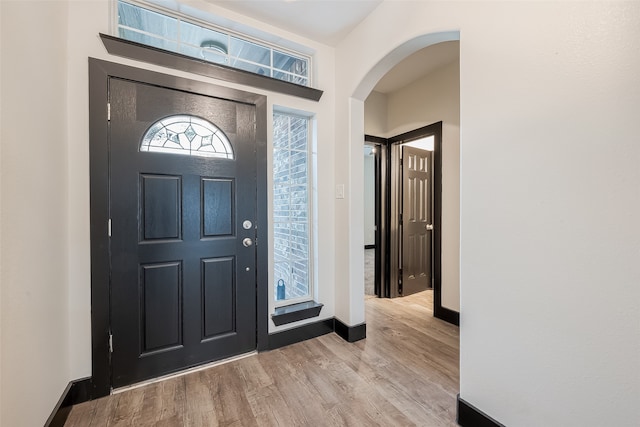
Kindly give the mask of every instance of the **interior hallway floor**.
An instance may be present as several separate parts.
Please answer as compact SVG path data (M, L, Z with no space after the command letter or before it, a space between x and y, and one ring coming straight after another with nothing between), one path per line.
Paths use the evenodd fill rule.
M367 339L350 344L333 333L275 350L261 353L210 368L130 390L73 407L65 427L117 426L351 426L455 426L456 396L459 391L459 329L432 316L432 290L405 297L394 299L366 298Z
M375 249L365 249L364 261L365 287L365 295L375 295Z

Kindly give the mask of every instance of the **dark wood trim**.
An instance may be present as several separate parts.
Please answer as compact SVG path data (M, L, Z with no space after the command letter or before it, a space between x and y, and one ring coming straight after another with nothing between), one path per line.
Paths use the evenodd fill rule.
M348 342L352 343L366 338L366 323L361 324L353 326L348 326L336 318L335 321L335 333L341 337Z
M91 276L92 377L90 397L95 398L109 395L111 390L111 374L109 344L110 316L110 292L109 275L110 271L109 240L107 234L109 211L109 163L107 108L109 78L114 77L153 84L190 92L223 98L256 106L256 112L257 210L257 240L261 243L256 245L257 312L256 329L258 351L268 349L268 272L267 173L267 101L265 96L202 82L95 59L89 57L90 155L90 191Z
M386 159L382 157L383 146L385 150L388 145L388 139L370 135L365 135L365 144L375 145L378 149L375 154L375 223L376 227L375 238L375 245L365 245L365 249L375 249L375 276L374 291L377 297L389 297L389 247L388 226L389 218L382 218L381 212L384 203L388 214L386 189L383 185L382 166ZM385 251L383 252L383 238Z
M334 332L350 343L366 338L366 323L350 327L335 318L330 318L272 334L267 334L267 344L263 346L262 350L272 350ZM95 389L92 377L88 377L69 382L46 422L44 427L63 427L73 405L103 397L105 395L93 393Z
M298 97L314 101L319 101L323 93L321 90L265 76L223 65L209 62L174 52L149 46L139 43L100 33L99 35L108 53L114 55L201 75L265 90Z
M391 147L389 142L387 139L386 157L380 161L385 162L385 168L386 174L383 178L381 173L381 179L384 179L384 185L381 185L381 189L384 193L382 196L382 201L385 205L385 209L386 215L384 219L385 241L386 243L384 257L385 269L384 284L380 297L391 298L391 168Z
M91 400L91 377L85 378L69 382L53 410L44 425L46 427L63 427L65 423L73 405L85 402Z
M434 135L437 133L441 135L442 131L442 122L437 122L411 131L409 131L392 137L388 139L390 144L400 142L409 142L412 140L425 137L425 136Z
M458 393L457 398L457 423L463 427L506 427L472 405L462 399Z
M365 135L365 142L368 142L380 144L387 145L389 140L385 138L375 136L371 135Z
M331 318L304 325L283 331L275 333L269 335L269 350L273 350L282 347L310 339L333 332L334 332L334 318Z
M440 305L435 305L434 301L434 317L442 320L457 326L459 326L460 313L456 311L447 308Z
M271 317L274 324L277 326L307 319L309 318L318 317L323 306L323 304L312 301L307 301L305 302L293 304L276 308Z
M90 150L90 210L91 308L92 352L92 396L100 397L109 395L111 390L110 373L109 333L110 327L110 291L109 282L110 272L109 239L107 234L108 220L110 216L109 205L108 127L107 116L108 90L108 74L104 62L89 58Z
M436 123L414 130L395 136L389 139L390 144L406 142L416 139L432 135L434 136L433 192L433 269L434 309L434 317L438 318L454 325L459 325L459 313L455 311L442 307L441 291L442 287L442 167L442 122L436 122ZM388 178L390 183L391 172L389 168L389 174Z
M268 235L269 226L268 221L268 214L269 210L267 177L269 172L267 165L268 154L267 145L267 132L268 127L267 120L267 97L261 96L255 101L256 111L256 130L257 192L256 252L257 314L257 351L266 350L269 344L268 321L269 308L268 303L270 297L267 284L269 267L268 260L270 245Z

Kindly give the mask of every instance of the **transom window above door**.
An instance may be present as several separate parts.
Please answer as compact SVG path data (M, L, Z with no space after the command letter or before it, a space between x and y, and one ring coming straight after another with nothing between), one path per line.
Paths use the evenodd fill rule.
M197 116L185 115L174 115L162 119L154 123L144 134L140 147L141 152L146 151L205 157L211 157L227 159L234 159L233 149L226 135L214 124Z
M117 7L115 27L115 35L121 38L153 47L178 53L209 62L223 65L304 86L311 86L311 58L306 55L210 24L199 19L192 18L177 12L166 10L138 0L114 0Z

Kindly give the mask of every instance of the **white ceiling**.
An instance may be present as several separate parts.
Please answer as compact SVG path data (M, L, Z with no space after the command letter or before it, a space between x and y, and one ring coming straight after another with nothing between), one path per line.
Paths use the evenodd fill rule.
M384 0L206 0L208 2L283 29L290 32L327 45L334 46L350 32L376 8ZM421 50L410 56L396 66L378 82L375 91L387 94L405 86L458 58L459 54L459 42L444 42Z
M324 44L334 46L351 31L384 0L243 0L206 0L208 2L244 15L264 22Z

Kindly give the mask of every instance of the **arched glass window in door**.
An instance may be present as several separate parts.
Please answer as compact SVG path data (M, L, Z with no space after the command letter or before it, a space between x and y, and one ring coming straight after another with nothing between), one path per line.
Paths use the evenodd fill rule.
M140 146L140 151L158 152L185 155L230 159L234 159L233 149L226 135L216 126L212 123L196 116L186 115L174 115L162 119L154 123L145 133Z

